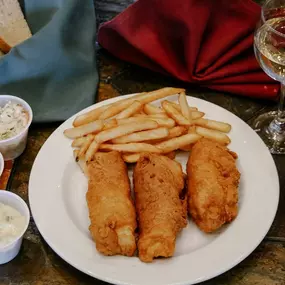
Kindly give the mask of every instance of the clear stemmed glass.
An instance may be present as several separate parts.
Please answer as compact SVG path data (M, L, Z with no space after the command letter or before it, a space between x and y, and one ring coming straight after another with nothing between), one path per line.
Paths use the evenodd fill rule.
M285 112L284 108L285 86L285 0L269 0L262 6L261 19L256 29L254 37L254 48L256 57L260 65L266 74L281 84L278 110L269 112L258 116L253 123L254 128L264 141L272 153L277 154L285 154Z

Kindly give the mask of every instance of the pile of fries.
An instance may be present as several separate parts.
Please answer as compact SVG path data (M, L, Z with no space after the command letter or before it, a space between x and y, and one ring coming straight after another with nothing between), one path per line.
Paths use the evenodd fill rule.
M135 163L139 158L141 153L146 152L159 153L174 158L176 150L189 151L194 143L202 137L205 137L226 145L230 143L230 139L226 133L230 132L231 128L230 124L203 118L205 114L194 107L188 105L185 93L185 89L173 88L164 88L150 92L137 94L129 98L118 101L114 103L97 108L75 118L73 125L75 127L64 130L64 135L73 140L72 145L74 148L74 156L85 173L86 162L90 162L97 151L110 151L115 150L121 152L124 160L128 163ZM167 97L177 94L178 102L162 100L160 108L150 103Z

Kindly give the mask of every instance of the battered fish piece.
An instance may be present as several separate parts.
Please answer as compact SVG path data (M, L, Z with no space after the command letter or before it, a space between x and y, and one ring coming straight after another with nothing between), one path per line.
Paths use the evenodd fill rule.
M136 217L134 205L131 199L130 184L127 172L127 168L119 152L110 152L108 153L96 153L93 160L88 165L89 183L86 197L89 210L89 216L91 223L89 229L93 239L96 243L96 247L98 251L105 255L114 255L119 254L128 256L132 256L136 249L135 233L136 225Z
M231 221L237 216L238 210L237 204L238 202L238 189L240 174L236 166L237 155L224 146L211 140L202 138L194 145L187 164L188 184L188 210L194 221L200 229L207 233L213 232L218 229L224 224Z
M175 243L177 234L187 225L187 202L179 197L183 195L184 183L181 165L177 162L163 155L149 154L145 154L140 157L134 170L134 180L135 204L138 217L139 231L138 249L140 261L151 262L156 257L168 257L172 256L175 250Z

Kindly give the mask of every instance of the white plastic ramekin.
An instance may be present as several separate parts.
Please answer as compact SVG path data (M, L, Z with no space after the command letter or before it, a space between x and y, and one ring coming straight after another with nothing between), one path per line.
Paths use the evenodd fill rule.
M22 99L21 98L10 95L0 95L0 106L2 107L10 101L14 103L16 103L22 105L24 109L28 112L29 118L28 124L26 126L20 133L15 136L5 140L0 140L0 152L1 152L3 156L5 161L10 160L12 160L16 158L22 154L26 147L27 141L28 131L32 121L33 117L32 109L28 103Z
M22 231L16 239L12 241L8 244L3 247L0 246L0 264L3 264L8 262L15 258L19 252L21 247L22 243L23 236L27 229L29 224L30 218L30 213L29 209L27 205L21 197L11 192L4 190L0 190L0 202L9 206L12 207L18 211L25 217L25 221L26 223Z

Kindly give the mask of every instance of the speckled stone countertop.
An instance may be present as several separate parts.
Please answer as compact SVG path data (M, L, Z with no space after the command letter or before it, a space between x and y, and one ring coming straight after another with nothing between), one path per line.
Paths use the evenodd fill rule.
M97 55L100 74L100 83L97 97L99 101L125 94L150 90L166 86L183 87L187 89L187 94L215 103L234 113L249 124L257 115L266 110L276 109L275 103L234 96L196 87L190 87L180 82L132 65L123 62L115 58L103 50L98 49ZM73 268L52 251L40 235L32 219L25 237L20 254L10 263L0 266L0 285L68 285L107 284L86 275ZM210 285L285 285L285 279L285 156L274 156L280 179L281 193L278 211L272 227L263 241L251 255L233 269L218 277L200 284ZM25 152L15 163L6 188L20 195L28 203L28 184L31 168L35 158L42 145L59 124L33 125L29 134L28 145ZM119 1L113 0L107 1L96 1L97 17L99 23L109 19L128 5L132 1ZM11 165L7 165L6 176L9 176ZM6 179L2 178L2 190L6 185Z

